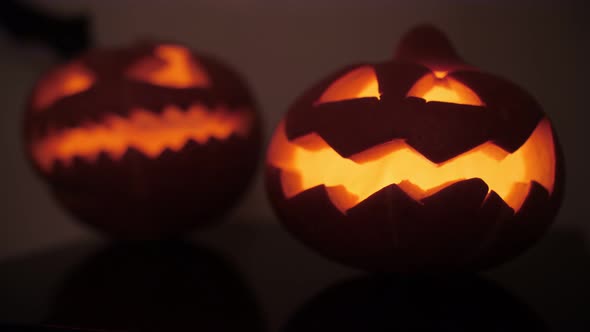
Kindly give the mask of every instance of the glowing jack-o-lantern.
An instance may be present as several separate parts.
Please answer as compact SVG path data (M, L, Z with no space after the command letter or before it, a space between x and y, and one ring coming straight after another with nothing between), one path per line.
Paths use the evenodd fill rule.
M530 246L550 224L558 208L563 180L560 149L550 122L536 102L524 91L508 81L480 71L460 60L444 35L432 26L421 26L408 33L401 42L393 60L385 63L355 65L340 71L311 89L296 101L276 130L267 153L267 186L274 208L289 231L320 253L346 264L367 269L415 272L484 268L504 261Z
M77 217L116 237L157 237L177 235L195 227L208 225L235 203L253 175L259 152L260 131L255 102L243 82L236 73L211 58L195 54L184 46L173 44L144 43L130 48L92 51L68 64L59 66L40 79L33 92L25 118L26 149L35 167L48 182L59 201Z

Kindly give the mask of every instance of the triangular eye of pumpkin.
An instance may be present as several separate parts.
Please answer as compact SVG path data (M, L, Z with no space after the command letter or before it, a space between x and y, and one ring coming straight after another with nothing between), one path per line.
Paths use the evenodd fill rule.
M441 71L436 71L425 75L416 82L406 95L409 97L415 97L424 99L426 102L433 101L478 106L483 106L485 105L474 91L464 84L454 78L447 76L447 72Z
M354 99L371 97L380 98L379 87L378 81L374 69L370 66L362 66L349 72L337 80L328 87L317 101L316 104L340 101Z
M59 99L82 92L89 89L94 83L95 79L94 75L80 63L74 63L63 67L59 68L48 75L48 77L42 80L37 87L33 99L33 109L40 110L48 107Z
M154 49L154 57L145 58L138 63L132 66L127 75L133 79L160 86L176 88L192 88L197 87L201 88L208 87L210 84L208 75L193 56L189 50L183 47L175 45L160 45Z

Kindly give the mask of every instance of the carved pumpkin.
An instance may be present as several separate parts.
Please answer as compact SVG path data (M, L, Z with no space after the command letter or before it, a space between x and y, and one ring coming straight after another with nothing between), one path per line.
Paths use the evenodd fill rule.
M445 36L432 26L421 26L411 31L403 38L392 61L382 63L354 65L339 71L308 91L296 101L276 130L267 153L267 186L274 208L288 230L307 244L324 255L350 265L373 270L418 271L438 271L484 268L504 261L530 246L550 224L558 208L562 183L560 150L551 123L536 102L524 91L510 82L467 65L459 58Z
M255 171L260 141L260 129L255 103L243 81L233 71L211 58L195 54L181 45L147 43L128 48L92 51L78 59L56 68L40 79L33 92L25 119L26 149L35 167L50 185L59 202L80 219L116 237L144 238L173 236L212 223L237 201Z

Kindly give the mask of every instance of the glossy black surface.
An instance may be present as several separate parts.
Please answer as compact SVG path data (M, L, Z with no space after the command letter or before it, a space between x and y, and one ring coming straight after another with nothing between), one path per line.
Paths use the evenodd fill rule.
M173 242L112 244L92 239L0 262L0 331L66 331L70 328L126 331L453 331L590 331L590 259L581 236L572 232L554 231L546 236L541 243L521 257L501 267L479 274L437 277L388 275L369 275L340 266L313 254L275 225L258 226L227 225L207 233L198 235L189 241Z

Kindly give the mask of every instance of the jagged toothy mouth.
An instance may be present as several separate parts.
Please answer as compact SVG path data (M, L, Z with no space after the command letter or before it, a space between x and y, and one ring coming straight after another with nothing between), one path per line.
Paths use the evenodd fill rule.
M515 211L519 210L526 198L533 182L539 183L551 194L553 190L555 175L555 155L552 130L548 120L544 119L538 125L525 144L511 154L489 141L452 159L442 163L433 163L401 140L395 140L368 150L349 158L343 158L315 133L291 143L286 137L284 123L280 125L269 149L268 164L281 170L281 181L283 192L286 198L292 198L300 193L317 186L324 185L328 195L334 206L344 213L383 188L392 184L398 185L404 192L417 201L430 196L453 184L467 179L480 178L488 185L489 192L494 191Z
M39 167L45 171L50 171L57 161L68 166L75 157L83 158L88 161L93 161L102 153L106 153L111 159L118 160L131 148L135 149L151 158L155 158L167 149L177 151L181 149L190 141L194 141L200 144L206 144L210 139L225 140L233 135L244 137L248 135L253 125L254 117L252 110L245 108L231 109L225 106L208 107L201 103L195 103L185 108L177 105L168 105L158 112L140 108L132 108L126 116L111 114L104 116L101 122L93 122L73 128L65 128L57 130L49 130L46 134L31 142L30 147L33 158Z

